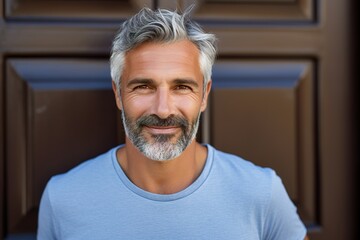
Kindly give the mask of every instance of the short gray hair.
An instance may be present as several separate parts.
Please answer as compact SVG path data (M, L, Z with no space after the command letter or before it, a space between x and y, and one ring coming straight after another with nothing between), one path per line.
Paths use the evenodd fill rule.
M204 80L204 88L209 80L211 79L212 67L214 63L216 54L216 39L214 35L209 33L205 33L200 26L189 18L190 8L181 15L176 11L174 12L163 9L159 9L154 11L148 8L143 8L141 11L123 23L121 29L116 36L113 42L110 60L111 76L114 83L115 83L119 92L120 88L120 82L125 62L125 57L126 53L143 43L148 42L170 43L182 40L188 40L195 44L199 50L199 64Z

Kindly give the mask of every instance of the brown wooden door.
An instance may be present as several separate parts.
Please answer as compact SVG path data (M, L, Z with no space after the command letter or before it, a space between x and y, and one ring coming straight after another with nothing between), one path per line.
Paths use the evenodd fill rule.
M219 53L213 76L213 87L208 108L202 119L201 132L201 141L210 143L221 150L237 154L260 165L273 167L282 178L288 191L308 229L311 239L355 239L354 208L354 171L353 130L355 126L351 113L351 59L350 2L339 0L328 1L322 0L226 0L198 0L193 16L207 29L219 37ZM143 6L170 8L186 8L193 0L151 0L69 1L5 0L0 3L1 16L0 25L0 130L0 195L0 236L10 239L15 237L34 238L36 229L38 205L44 186L51 175L63 172L81 162L123 142L124 136L119 114L112 96L108 59L112 39L120 23Z

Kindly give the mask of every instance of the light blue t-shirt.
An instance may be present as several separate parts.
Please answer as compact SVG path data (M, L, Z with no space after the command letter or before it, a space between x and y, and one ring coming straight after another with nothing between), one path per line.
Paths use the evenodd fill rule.
M178 193L165 195L150 193L139 188L128 179L118 163L116 157L117 147L94 159L85 162L64 174L53 177L47 185L42 197L39 214L38 240L62 239L86 240L97 239L113 239L187 240L236 239L253 240L257 239L296 240L305 239L306 229L298 216L295 207L289 198L280 179L272 169L259 167L236 156L218 151L207 144L208 156L202 173L193 184Z

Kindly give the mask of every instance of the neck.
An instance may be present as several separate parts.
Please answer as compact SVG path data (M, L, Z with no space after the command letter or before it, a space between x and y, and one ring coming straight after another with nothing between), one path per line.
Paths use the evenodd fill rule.
M174 159L166 161L155 161L147 158L133 145L129 139L126 139L125 147L118 150L117 155L118 162L129 179L136 185L146 191L159 194L170 194L178 192L184 189L193 183L201 173L206 161L207 153L206 147L200 145L194 140L184 151L180 156Z

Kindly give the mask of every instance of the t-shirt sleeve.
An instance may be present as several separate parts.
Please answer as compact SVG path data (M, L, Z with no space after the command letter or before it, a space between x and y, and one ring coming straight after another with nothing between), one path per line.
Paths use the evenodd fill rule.
M49 188L49 182L43 193L40 204L39 213L38 223L37 238L39 240L53 240L57 239L55 232L55 223L54 225L55 218L52 207L50 197Z
M306 233L306 229L304 226L297 213L297 209L290 199L280 178L274 173L272 184L272 191L271 196L266 215L264 230L264 239L269 240L304 240Z

